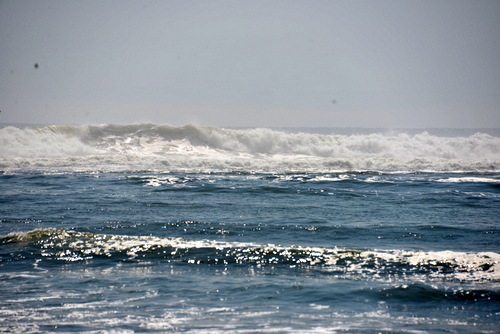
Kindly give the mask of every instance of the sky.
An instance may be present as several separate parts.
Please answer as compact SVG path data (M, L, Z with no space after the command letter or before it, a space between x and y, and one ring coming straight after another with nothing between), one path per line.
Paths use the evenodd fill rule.
M140 123L149 122L179 126L190 123L214 126L243 127L273 127L496 128L500 128L500 0L435 0L279 1L222 1L216 0L108 1L0 0L0 123L63 124Z

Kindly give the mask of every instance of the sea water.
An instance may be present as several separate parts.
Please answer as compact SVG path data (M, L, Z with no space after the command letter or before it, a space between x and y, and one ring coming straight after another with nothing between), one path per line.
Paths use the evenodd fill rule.
M266 129L229 129L191 125L180 127L153 124L24 127L4 126L0 131L0 332L28 333L497 333L500 320L500 136L499 130Z

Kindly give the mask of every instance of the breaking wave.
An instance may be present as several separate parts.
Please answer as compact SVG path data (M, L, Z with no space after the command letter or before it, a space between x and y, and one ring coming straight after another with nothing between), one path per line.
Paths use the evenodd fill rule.
M316 268L323 273L341 278L360 277L370 280L389 279L397 277L413 280L458 280L464 282L486 281L497 282L500 278L500 254L492 252L471 253L448 251L363 250L338 248L308 247L236 242L225 242L210 240L195 240L173 237L134 236L98 234L64 229L43 228L24 232L15 232L0 238L0 244L13 246L9 256L5 255L0 261L17 261L25 259L35 260L38 266L40 261L55 261L71 262L98 259L114 261L129 261L139 258L143 261L163 261L177 263L181 262L194 265L249 265L266 266L284 265L291 268L307 266Z
M500 137L482 133L458 137L447 137L432 135L425 131L417 134L400 133L338 134L292 133L264 128L250 129L231 129L192 125L180 127L152 124L118 125L108 124L78 126L56 125L34 128L21 128L10 126L0 129L0 168L6 171L47 171L81 170L120 171L133 170L176 171L183 170L194 171L237 170L253 172L313 170L318 171L353 170L402 171L500 171Z

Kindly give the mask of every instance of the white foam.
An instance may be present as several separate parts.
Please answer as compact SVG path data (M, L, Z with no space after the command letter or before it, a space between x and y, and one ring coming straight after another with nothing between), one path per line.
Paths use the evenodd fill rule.
M492 252L468 253L464 252L448 251L427 252L419 251L391 251L383 252L377 251L373 252L364 253L363 256L369 258L372 253L374 257L390 261L406 263L414 267L423 267L441 265L448 265L454 268L452 276L457 279L467 281L479 281L483 280L500 281L500 254ZM442 273L435 273L435 277L443 277Z
M118 125L109 124L77 126L61 125L38 128L25 128L7 127L0 129L0 167L6 171L40 170L44 171L108 171L151 170L155 171L174 170L192 171L237 170L263 172L372 170L395 171L423 171L500 170L500 138L480 133L467 137L437 137L424 132L413 136L406 134L327 135L305 133L288 133L266 129L254 129L238 130L190 125L180 127L152 124Z
M96 169L104 171L137 170L182 170L193 171L238 170L263 172L270 171L320 171L357 170L414 171L500 170L500 138L481 133L466 137L437 137L424 132L416 135L402 134L329 135L306 133L288 133L266 129L242 129L238 130L190 125L180 127L152 124L118 125L107 124L78 126L61 125L38 128L25 128L7 127L0 129L0 168L7 170L58 170L63 171Z
M0 158L49 158L75 156L86 156L97 153L92 147L82 142L80 137L73 131L67 132L64 127L59 127L54 129L50 127L43 129L34 129L30 128L20 129L13 127L7 127L0 130Z
M489 178L485 177L453 177L455 178L450 178L440 179L436 181L438 182L451 183L460 183L464 182L475 183L500 183L500 179Z
M145 330L162 331L180 331L188 333L247 333L250 324L253 332L325 333L350 331L363 332L373 327L380 331L405 331L418 333L417 325L426 324L427 328L442 328L443 324L449 326L473 326L465 322L460 323L454 318L437 318L433 316L402 316L400 312L392 313L391 308L381 301L369 309L343 312L330 305L319 302L300 306L300 310L292 320L284 323L274 321L284 314L278 308L241 307L236 304L215 303L205 307L197 305L184 296L174 304L165 305L158 298L162 294L154 283L150 288L143 285L150 274L160 277L157 269L146 270L143 266L128 268L123 273L137 276L141 294L131 294L122 298L99 298L88 301L87 289L71 291L55 289L35 289L34 295L17 294L5 299L9 308L0 308L0 331L39 333L41 328L55 328L61 324L61 318L53 315L64 315L64 325L86 328L88 333L103 333L126 332L126 328L139 327ZM178 248L216 248L252 256L275 254L283 257L296 256L315 266L315 258L322 261L318 269L335 273L328 279L352 277L358 281L368 279L379 281L390 290L396 282L403 290L411 284L435 285L457 291L471 282L475 289L480 289L483 282L490 288L498 289L500 254L492 252L470 253L451 251L430 252L399 250L353 250L334 248L265 245L254 243L222 242L210 240L192 240L146 236L129 236L83 233L60 229L37 229L29 232L10 233L7 237L10 242L33 243L43 249L61 252L54 255L61 260L67 260L60 248L103 255L118 251L127 251L130 257L158 246ZM91 277L112 277L122 270L119 263L113 268L86 266L84 271L66 271L67 275ZM145 312L130 312L139 300L145 305L149 299L160 307L163 314L149 314ZM408 266L416 269L443 266L445 270L430 270L411 274L412 268L404 268L405 275L396 278L393 269ZM94 286L96 296L116 295L113 284ZM291 275L293 279L283 281L286 285L297 280L297 276ZM5 282L14 286L18 280L9 279ZM390 268L390 274L384 278L383 270ZM74 301L66 303L58 302L66 298ZM240 285L241 281L238 277L233 277ZM126 285L135 290L133 283ZM261 285L259 277L255 282Z
M286 261L293 265L326 263L324 270L338 271L343 272L347 275L355 275L361 277L368 275L370 279L377 278L380 269L392 263L407 265L415 269L433 269L425 274L429 278L449 278L467 281L500 281L500 254L492 252L471 253L451 251L425 252L421 251L390 250L384 251L360 251L337 248L306 247L296 246L265 245L256 243L228 242L203 239L199 240L191 240L173 237L167 238L148 236L128 236L95 234L48 228L49 229L36 229L27 233L12 233L5 237L17 241L43 240L44 244L42 248L42 256L51 257L66 261L79 261L96 256L111 256L115 252L125 252L131 258L135 258L139 253L162 248L170 247L174 249L170 255L175 255L176 249L202 249L213 248L224 252L238 263L253 262L260 264L271 264ZM203 262L199 258L186 259L190 264L199 264ZM451 272L441 271L441 267L454 268Z

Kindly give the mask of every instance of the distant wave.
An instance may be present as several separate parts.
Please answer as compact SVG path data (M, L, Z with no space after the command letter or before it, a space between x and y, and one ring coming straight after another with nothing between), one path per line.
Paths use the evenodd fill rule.
M402 133L338 134L320 134L301 132L293 133L263 128L249 129L231 129L193 125L178 127L148 123L144 124L120 125L111 124L74 126L68 125L55 125L36 128L23 128L10 126L0 129L0 168L5 171L96 169L104 171L122 170L184 170L199 171L222 170L239 170L255 172L311 170L318 171L347 170L406 171L500 171L500 137L484 133L476 133L469 136L448 137L432 135L425 131L417 134Z

